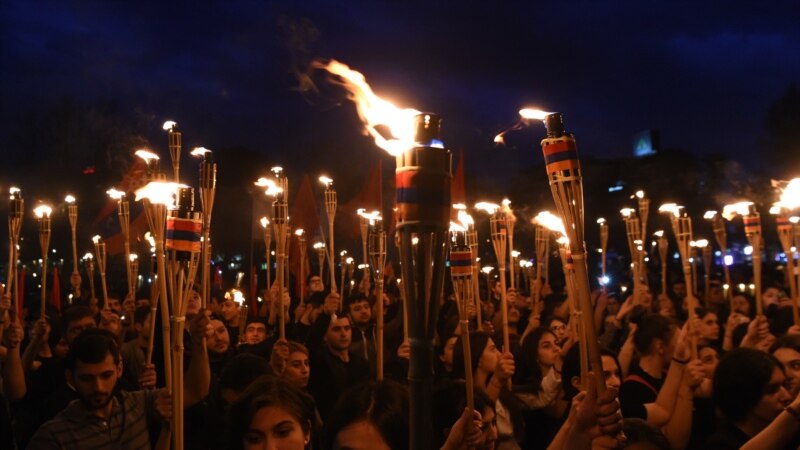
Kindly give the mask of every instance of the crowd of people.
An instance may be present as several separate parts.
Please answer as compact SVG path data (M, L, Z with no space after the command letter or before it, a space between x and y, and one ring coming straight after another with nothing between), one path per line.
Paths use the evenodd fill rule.
M198 291L192 293L186 317L184 383L180 397L165 390L165 372L159 342L150 343L151 328L158 342L161 324L146 295L110 296L107 301L77 295L60 311L48 308L42 316L33 302L26 303L23 317L17 317L7 294L0 301L3 331L1 352L0 449L168 448L174 398L183 400L186 449L405 449L409 447L409 395L407 386L410 347L404 324L403 297L391 279L379 299L367 274L346 293L330 292L318 274L307 278L304 299L274 286L262 293L257 311L249 311L222 290L204 302ZM726 298L720 281L711 279L709 291L694 295L699 306L691 322L687 289L681 281L670 284L667 295L653 295L645 282L623 291L607 285L592 292L593 312L571 311L571 302L559 283L530 283L541 291L536 303L528 286L507 290L509 348L502 348L501 283L481 279L480 310L470 308L470 333L459 333L459 309L448 285L441 296L436 337L431 449L559 449L606 448L667 449L763 449L798 448L800 440L800 326L794 322L791 301L780 283L764 286L762 315L757 315L753 297L739 291ZM582 370L579 324L583 314L593 314L601 351L602 373ZM377 348L376 306L384 304L383 350ZM472 372L474 410L467 408L467 373ZM280 307L286 318L285 339L278 338ZM472 359L465 362L463 347L468 339ZM80 288L80 277L72 276L73 289ZM597 380L604 380L606 389L598 393ZM376 378L381 363L384 379Z

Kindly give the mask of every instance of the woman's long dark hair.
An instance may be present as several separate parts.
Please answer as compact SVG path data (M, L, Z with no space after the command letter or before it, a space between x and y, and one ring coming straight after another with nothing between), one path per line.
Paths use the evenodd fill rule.
M541 382L544 376L539 365L538 356L538 347L541 340L546 334L550 334L555 338L555 333L546 327L538 327L524 338L521 344L520 352L515 359L518 363L516 368L515 383L525 390L535 392L541 391Z
M473 373L477 368L481 357L491 336L483 332L470 332L469 337L471 360L471 369ZM464 379L466 374L463 353L463 343L462 338L460 335L455 344L453 351L453 364L452 379Z

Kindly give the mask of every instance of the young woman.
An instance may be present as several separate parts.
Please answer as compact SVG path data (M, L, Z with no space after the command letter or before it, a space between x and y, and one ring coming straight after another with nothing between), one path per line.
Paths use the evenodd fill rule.
M267 448L279 450L303 450L311 448L312 436L315 432L316 419L313 399L307 394L285 381L269 376L265 376L252 383L230 407L227 426L229 437L229 448L246 450Z
M275 373L282 379L288 382L297 388L305 390L307 388L310 375L309 352L305 346L292 340L284 343L276 343L272 354L270 363Z

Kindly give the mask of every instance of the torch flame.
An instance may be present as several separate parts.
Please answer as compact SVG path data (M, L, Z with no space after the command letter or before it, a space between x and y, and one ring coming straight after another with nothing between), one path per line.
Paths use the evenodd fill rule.
M348 253L347 250L343 250L340 252L340 256L343 257Z
M569 244L569 239L565 236L563 235L556 239L556 243L564 247L567 247Z
M515 258L519 258L520 254L521 254L520 252L516 250L512 250L511 253L512 257Z
M241 307L244 303L245 299L243 294L240 290L236 289L231 289L230 291L226 292L224 296L226 300L231 300L236 303Z
M460 210L459 209L457 218L462 225L463 227L468 228L472 225L474 225L474 221L471 215L469 214L464 210Z
M747 201L744 201L736 203L727 205L724 206L722 214L723 217L728 220L732 220L736 215L748 215L750 207L754 203Z
M85 261L92 260L93 258L93 257L92 253L86 253L83 257L82 259Z
M793 216L789 218L790 223L795 224L800 223L800 217L796 216Z
M204 147L195 147L190 153L190 155L198 157L202 157L207 153L211 153L211 150L208 149Z
M631 216L635 214L635 210L632 208L624 208L620 210L620 212L624 218L628 218L633 217Z
M268 187L265 191L266 195L274 197L284 191L274 180L263 177L260 177L254 184L260 187Z
M717 211L713 210L709 210L707 211L706 211L703 217L707 220L713 220L716 216L718 213Z
M653 233L654 235L655 236L660 238L664 236L664 232L663 230L659 230Z
M52 208L50 206L42 204L35 208L34 211L35 216L39 219L42 219L43 217L47 217L49 218L52 212Z
M177 125L177 123L173 121L169 120L163 123L162 128L163 130L168 131L173 130Z
M321 242L317 242L313 244L313 249L318 250L323 249L325 248L325 244Z
M452 208L458 210L466 210L466 205L461 203L456 203L452 205Z
M533 223L544 227L551 231L566 235L566 232L563 223L560 218L554 215L548 211L541 211L532 221Z
M451 221L449 231L452 233L464 232L467 230L461 224Z
M780 203L779 201L771 206L769 210L769 214L774 215L780 215L784 209Z
M484 266L481 270L483 273L488 275L490 273L494 270L494 267L490 266Z
M782 207L790 210L800 207L800 178L794 178L788 182L787 186L781 190L780 198L778 204Z
M680 206L675 203L667 203L659 206L659 212L666 213L671 213L675 217L680 217L681 213L682 206Z
M138 201L146 198L151 204L161 204L170 207L174 204L177 191L182 185L172 182L152 181L135 192L135 200Z
M474 207L477 209L482 210L486 212L491 215L495 213L500 207L500 206L494 203L486 202L477 202Z
M17 187L10 187L9 190L9 194L10 194L12 198L16 195L20 193L22 191Z
M640 198L638 199L643 199L645 195L644 191L642 190L640 190L635 193L635 197Z
M75 197L71 195L67 195L65 198L65 202L69 204L72 204L76 202L76 198Z
M708 246L709 245L709 241L705 239L700 239L695 241L694 242L694 246L700 248L704 248Z
M138 255L134 253L131 253L129 256L130 261L133 262L138 259Z
M260 222L263 228L267 228L267 227L269 224L270 223L267 217L262 217L260 220Z
M372 136L378 146L393 155L397 155L404 151L413 147L414 129L414 117L421 112L411 108L402 109L375 95L371 88L367 83L363 74L351 69L346 65L334 59L327 63L318 60L311 64L314 69L322 69L339 77L334 82L345 88L348 92L350 100L356 104L358 113L365 127L365 131ZM376 126L384 125L389 131L391 136L387 138L377 131Z
M602 217L599 217L596 222L601 225L605 224L607 220Z
M299 237L304 235L304 230L302 228L298 228L300 229L295 230L295 235Z
M323 184L328 188L333 184L333 179L330 178L324 175L319 177L319 181Z
M117 190L118 189L112 188L105 192L109 195L109 197L115 200L119 200L123 197L125 196L125 192Z
M155 240L154 238L149 231L145 233L144 238L149 244L150 244L152 252L155 252Z
M92 237L92 240L94 244L98 244L101 240L101 236L100 235L96 235Z
M160 158L158 155L148 150L144 149L141 149L134 152L135 156L139 157L145 161L145 163L149 164L151 160L159 160Z

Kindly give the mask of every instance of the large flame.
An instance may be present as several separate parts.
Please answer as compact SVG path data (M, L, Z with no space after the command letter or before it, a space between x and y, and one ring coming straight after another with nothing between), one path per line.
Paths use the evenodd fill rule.
M488 213L489 214L494 214L500 207L500 206L494 203L486 202L477 202L474 207L477 209L482 210Z
M791 210L800 207L800 178L794 178L788 182L788 184L781 191L780 198L778 204L782 207Z
M325 70L338 77L334 82L339 84L347 90L350 99L355 103L359 116L364 124L366 132L372 136L378 146L393 155L397 155L413 147L414 143L414 117L421 112L411 108L402 109L376 95L366 81L364 75L352 69L339 61L333 60L326 63L318 60L312 63L312 68ZM392 136L386 137L377 130L377 126L385 126Z
M319 181L328 188L330 188L332 185L334 180L324 175L323 175L319 177Z
M542 211L536 215L532 221L533 223L544 227L551 231L566 235L565 228L561 219L548 211Z
M52 208L50 206L42 204L35 208L33 212L35 216L39 219L41 219L45 217L49 218L52 212Z
M458 215L457 217L459 221L465 228L469 228L470 226L474 225L474 221L471 215L469 214L464 210L460 210L458 211Z
M283 190L274 180L264 177L260 177L254 184L260 187L267 187L264 193L268 196L272 196L274 197L283 192Z
M75 197L71 195L67 195L65 198L65 202L69 204L72 204L76 202L76 198Z
M165 121L162 126L162 129L166 131L170 131L174 129L177 125L178 124L174 121L168 120L169 121Z
M121 199L125 196L125 192L117 190L118 189L112 188L105 192L109 195L110 199L119 200Z
M466 229L462 224L455 222L451 221L449 231L452 233L456 233L460 232L462 233L466 231Z
M750 211L750 207L754 203L747 201L743 201L732 204L726 205L723 208L722 215L725 219L730 221L737 215L748 215Z
M138 201L146 198L151 204L161 204L170 207L174 205L175 201L175 197L178 189L182 185L172 182L152 181L135 192L135 200Z
M717 216L718 212L714 210L709 210L705 212L703 217L707 220L712 220Z
M662 213L667 213L671 214L675 217L680 217L681 211L683 207L678 205L675 203L665 203L659 207L658 211Z
M627 208L627 207L620 210L621 215L625 218L628 218L636 216L635 215L636 210L632 208Z
M136 150L134 154L138 157L142 159L147 163L149 164L151 160L159 160L160 158L158 155L148 150L142 149L138 150Z
M357 214L361 217L369 221L369 225L375 225L376 222L382 220L382 218L379 211L374 211L367 213L365 209L362 208L357 210Z
M512 202L507 198L502 200L500 209L505 215L507 220L512 222L516 222L516 217L513 211L510 206Z
M195 147L190 153L191 156L199 157L203 157L206 153L211 153L211 150L208 149L204 147Z

